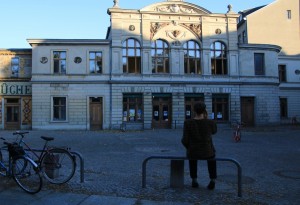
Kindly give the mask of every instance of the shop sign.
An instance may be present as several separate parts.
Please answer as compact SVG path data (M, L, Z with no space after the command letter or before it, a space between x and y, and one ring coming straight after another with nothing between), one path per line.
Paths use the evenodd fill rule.
M29 83L23 83L11 82L7 82L5 83L0 83L0 95L31 95L32 93L32 85Z

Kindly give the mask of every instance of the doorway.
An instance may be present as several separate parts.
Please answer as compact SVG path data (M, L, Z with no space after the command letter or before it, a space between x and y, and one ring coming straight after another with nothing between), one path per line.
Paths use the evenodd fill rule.
M100 97L90 97L89 100L89 107L90 113L89 111L90 117L90 130L101 130L103 125L103 111L102 98Z
M5 118L4 129L9 130L16 130L20 129L20 99L18 98L6 98L5 101Z
M152 123L152 127L155 128L167 129L171 128L172 120L172 104L171 95L166 94L164 95L153 95L152 104L153 108Z
M241 120L244 124L245 122L245 126L254 126L254 121L255 117L254 112L254 97L241 97Z

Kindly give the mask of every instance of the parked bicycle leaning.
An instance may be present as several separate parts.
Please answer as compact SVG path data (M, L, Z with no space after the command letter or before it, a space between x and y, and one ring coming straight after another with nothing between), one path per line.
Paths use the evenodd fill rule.
M6 141L6 139L1 137L4 142L5 146L0 148L0 176L8 177L12 177L17 184L26 192L32 194L38 193L41 189L43 183L41 174L38 166L32 159L25 155L24 149L15 142L11 143ZM7 152L5 160L4 152Z
M62 184L68 182L74 175L76 168L76 157L69 152L67 148L59 147L52 147L48 146L48 142L52 141L55 139L52 137L40 136L45 142L42 150L32 149L24 140L25 134L27 134L30 132L25 132L17 131L12 134L18 136L16 140L19 145L24 145L25 147L26 155L29 155L34 158L41 171L43 175L50 183L57 184ZM40 154L37 153L40 152Z
M245 124L242 122L240 122L236 120L232 123L232 125L234 128L235 129L233 133L233 140L236 142L240 142L241 140L241 135L242 137L241 132L241 127Z

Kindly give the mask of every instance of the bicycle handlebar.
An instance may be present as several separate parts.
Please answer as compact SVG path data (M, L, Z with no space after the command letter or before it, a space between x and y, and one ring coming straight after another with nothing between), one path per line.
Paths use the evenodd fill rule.
M12 134L14 135L22 135L30 133L28 131L24 132L17 131Z

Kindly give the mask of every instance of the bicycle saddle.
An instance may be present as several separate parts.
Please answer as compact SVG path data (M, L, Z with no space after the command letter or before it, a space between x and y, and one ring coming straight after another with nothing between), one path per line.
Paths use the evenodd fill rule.
M51 141L55 139L52 137L41 136L41 138L47 141Z

